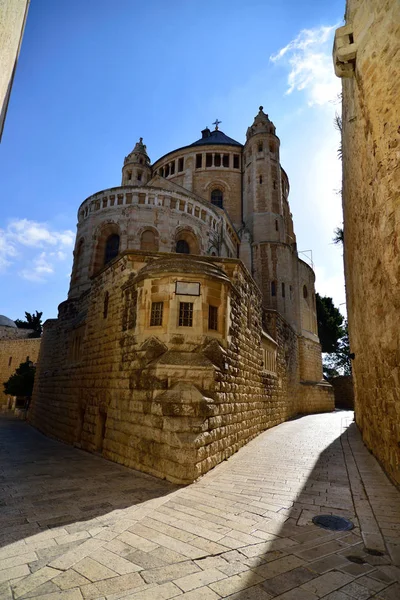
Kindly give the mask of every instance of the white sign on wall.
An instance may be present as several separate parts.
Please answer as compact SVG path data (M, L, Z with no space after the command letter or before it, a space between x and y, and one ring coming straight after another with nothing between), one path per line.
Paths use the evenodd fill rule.
M199 296L200 294L200 283L198 282L176 281L176 286L175 293L180 295L184 295Z

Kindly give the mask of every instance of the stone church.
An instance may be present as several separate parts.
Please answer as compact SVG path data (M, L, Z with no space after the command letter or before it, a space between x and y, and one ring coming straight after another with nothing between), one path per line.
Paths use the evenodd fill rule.
M46 434L125 465L179 483L190 483L238 450L260 432L298 414L333 410L334 406L332 387L323 380L321 353L317 329L313 268L299 259L289 202L289 179L280 164L280 141L272 123L261 107L248 131L244 145L222 133L216 120L214 130L205 127L199 140L172 151L151 163L142 137L124 160L121 186L105 189L87 198L79 207L76 244L68 299L59 306L59 318L45 322L35 386L29 417L32 424Z

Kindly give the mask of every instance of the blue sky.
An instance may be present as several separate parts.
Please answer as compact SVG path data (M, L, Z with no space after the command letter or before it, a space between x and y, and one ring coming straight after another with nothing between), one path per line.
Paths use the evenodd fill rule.
M152 161L175 148L189 144L200 137L200 130L218 118L222 121L220 128L228 135L244 143L246 130L262 105L275 124L281 141L281 162L289 176L291 187L290 200L299 250L312 250L317 279L316 288L323 295L332 295L336 304L345 303L341 249L332 244L333 229L341 224L339 136L333 125L334 112L341 110L337 101L341 83L333 74L331 52L334 29L343 22L344 0L280 0L201 0L147 1L125 0L32 0L0 150L1 211L0 222L0 314L22 319L25 311L42 310L45 318L57 317L57 305L67 297L78 206L86 197L99 190L120 184L122 160L142 135Z

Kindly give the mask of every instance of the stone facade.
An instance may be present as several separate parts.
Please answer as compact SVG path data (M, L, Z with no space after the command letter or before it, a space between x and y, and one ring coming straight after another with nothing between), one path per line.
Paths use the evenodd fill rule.
M398 240L400 228L399 114L400 110L400 6L398 2L374 0L347 0L346 25L336 31L334 58L336 74L343 78L343 176L344 254L350 345L355 357L353 363L356 420L368 447L382 463L386 471L395 482L400 483L400 336L398 324L400 311L398 290L400 271Z
M332 388L322 381L321 351L317 335L313 270L298 258L287 196L289 188L287 177L279 163L279 143L274 126L260 107L244 146L219 131L204 130L200 141L170 153L151 164L142 138L124 161L121 187L105 190L85 199L78 211L78 228L68 300L59 306L59 318L45 323L38 370L29 418L42 432L123 464L180 483L189 483L222 461L262 431L298 413L332 410L334 406Z
M36 364L38 358L41 340L40 338L34 339L25 339L21 335L22 331L26 337L27 330L16 330L17 334L13 340L10 331L2 331L3 328L0 328L0 394L0 411L10 406L11 398L3 392L3 382L6 382L23 361L24 363L27 359Z
M2 135L7 109L21 45L29 3L30 0L0 0L0 140Z

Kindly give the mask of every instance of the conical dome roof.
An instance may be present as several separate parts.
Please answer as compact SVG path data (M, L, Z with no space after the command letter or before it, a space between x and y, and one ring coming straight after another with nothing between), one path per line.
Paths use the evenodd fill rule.
M131 153L126 156L124 160L124 165L128 163L138 163L148 165L150 164L150 159L147 153L147 149L145 144L143 144L143 139L144 138L140 137L138 142L136 143L134 148Z

